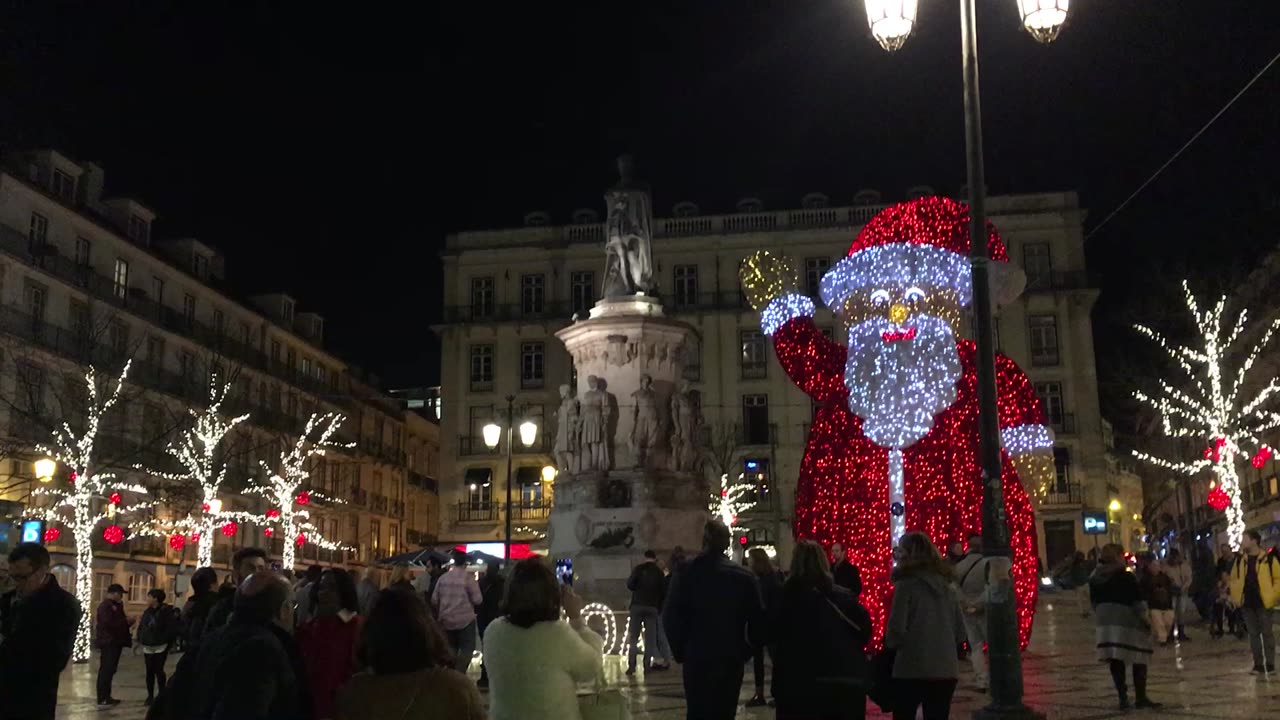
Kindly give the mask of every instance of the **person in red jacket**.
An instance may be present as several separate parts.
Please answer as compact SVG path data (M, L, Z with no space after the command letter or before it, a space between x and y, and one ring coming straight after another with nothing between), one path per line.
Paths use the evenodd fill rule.
M359 604L356 588L348 573L330 567L324 571L319 581L311 585L313 617L300 625L296 632L296 640L303 659L314 702L315 716L318 720L326 720L335 716L337 692L356 672L356 646L360 631Z
M94 644L100 651L100 662L96 685L98 706L118 705L120 701L111 696L112 682L118 666L122 650L132 645L131 629L136 619L127 617L124 610L123 601L124 588L118 584L112 584L108 587L106 598L98 607L95 614Z

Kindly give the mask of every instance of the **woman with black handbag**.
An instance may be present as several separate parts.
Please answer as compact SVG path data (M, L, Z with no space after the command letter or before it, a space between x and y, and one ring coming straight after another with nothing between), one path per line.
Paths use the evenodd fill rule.
M795 547L789 576L783 586L777 603L770 611L770 652L773 662L772 692L776 705L778 720L861 720L866 715L866 695L870 682L869 668L864 649L871 636L871 621L868 613L848 590L834 585L826 556L821 547L812 541L802 541Z

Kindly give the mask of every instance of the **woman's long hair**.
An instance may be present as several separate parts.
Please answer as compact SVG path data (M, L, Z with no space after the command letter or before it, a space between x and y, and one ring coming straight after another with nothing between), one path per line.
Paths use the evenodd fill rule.
M357 653L360 664L370 668L378 675L402 673L435 667L452 667L453 659L446 640L436 621L432 618L423 599L419 594L400 588L392 588L378 592L368 617L363 623L357 648Z
M927 535L918 531L905 533L899 541L896 554L897 564L895 574L905 575L936 573L949 581L954 575L953 566L944 559Z
M320 585L326 575L331 577L334 584L334 590L337 596L337 605L339 610L346 610L350 612L359 612L358 594L355 585L348 572L338 568L328 568L323 571L320 580L310 585L309 590L310 601L313 609L318 608L319 602Z
M833 586L833 580L828 561L825 553L820 545L810 540L805 540L798 543L793 552L789 576L787 581L788 585L817 588L822 591L829 591Z
M553 571L541 557L535 556L516 563L506 584L504 596L501 605L501 611L510 623L527 629L538 622L559 620L561 612L561 589Z
M749 566L753 573L758 577L763 577L771 574L776 571L773 563L764 549L758 547L748 550L748 558Z

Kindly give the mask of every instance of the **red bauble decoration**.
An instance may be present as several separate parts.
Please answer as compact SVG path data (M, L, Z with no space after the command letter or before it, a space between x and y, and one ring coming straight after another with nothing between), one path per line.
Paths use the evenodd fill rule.
M73 469L69 474L69 479L70 483L74 484L78 479L78 475Z
M1215 487L1209 491L1207 498L1207 502L1210 507L1217 511L1223 511L1229 506L1231 501L1229 495L1220 487Z
M221 531L224 536L231 537L237 533L238 527L234 521L229 521L221 526Z
M179 533L172 534L169 539L169 546L176 551L180 551L185 547L186 541L185 537Z
M200 533L191 533L188 539L192 542L198 542L200 538Z
M267 537L272 537L274 534L274 529L269 527L264 529L264 535Z
M267 518L272 519L278 518L281 514L279 509L274 508L270 508L266 510L265 515Z
M310 501L310 496L309 492L304 490L299 492L296 497L297 504L302 505L307 505Z
M203 503L202 506L202 511L206 513L210 511L211 507L209 503Z
M45 544L56 542L60 536L60 529L55 527L49 527L44 532L43 539Z
M113 505L120 505L122 501L122 495L118 492L112 492L109 497L109 502Z
M739 544L745 546L748 544L748 537L745 535L743 535L739 537Z
M1272 451L1268 446L1263 446L1258 451L1251 461L1252 466L1257 469L1261 469L1272 456Z
M113 545L118 544L124 540L124 529L117 525L110 525L104 529L102 535L105 541Z
M299 533L295 540L295 544L300 547L304 545L307 539L304 533Z

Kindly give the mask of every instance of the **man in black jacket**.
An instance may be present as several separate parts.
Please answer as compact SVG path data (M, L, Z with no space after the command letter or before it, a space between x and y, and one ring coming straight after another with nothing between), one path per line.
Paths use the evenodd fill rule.
M0 720L53 720L56 711L59 676L71 656L82 609L75 598L59 586L55 577L50 574L50 555L39 543L21 543L9 553L9 575L17 587L0 597Z
M204 634L208 634L226 625L232 613L236 590L249 576L267 569L266 551L261 548L253 547L243 547L235 553L232 560L232 585L219 590L217 602L208 613Z
M854 595L855 599L860 596L862 587L859 568L847 559L846 551L840 543L833 543L831 547L832 563L832 573L835 584L848 590Z
M666 593L666 577L657 563L656 553L652 550L645 550L643 561L634 568L627 582L627 588L632 592L628 628L628 675L635 674L637 645L642 625L644 630L644 658L646 670L665 670L669 668L665 663L655 664L653 659L660 646L658 638L660 613Z
M232 617L227 626L204 638L195 666L188 697L190 716L202 720L287 720L310 717L305 678L290 632L293 626L293 600L291 588L283 578L270 570L252 574L236 592ZM172 698L180 703L185 698Z
M730 720L734 718L744 672L744 664L763 641L763 610L757 580L747 569L729 560L725 555L730 543L730 532L724 524L714 520L707 523L704 529L703 552L675 575L663 614L663 622L676 660L682 663L688 720Z

